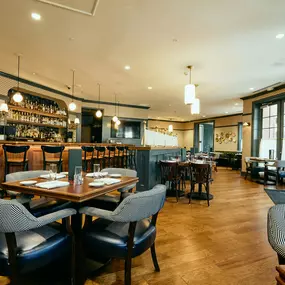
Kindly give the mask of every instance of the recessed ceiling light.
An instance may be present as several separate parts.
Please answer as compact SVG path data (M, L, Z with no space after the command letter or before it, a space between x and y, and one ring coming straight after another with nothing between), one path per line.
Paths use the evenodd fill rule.
M124 70L130 70L132 68L128 65L127 64L124 68L126 69Z
M282 39L284 36L285 35L281 33L276 35L276 39Z
M34 20L40 20L41 19L41 15L37 13L32 13L31 16Z
M207 116L205 115L201 116L204 118Z
M171 104L169 104L169 107L171 107Z
M150 86L149 85L148 89L151 90L154 88Z
M230 113L226 111L225 114L226 114Z
M236 106L237 106L240 104L238 103L233 104Z
M248 89L252 90L250 91L253 91L255 88L252 87Z
M32 73L33 75L37 75L37 73L35 72Z

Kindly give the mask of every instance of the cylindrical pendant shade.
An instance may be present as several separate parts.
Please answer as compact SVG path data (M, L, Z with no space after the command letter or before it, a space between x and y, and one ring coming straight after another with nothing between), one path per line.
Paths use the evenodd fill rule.
M8 110L8 105L6 103L2 103L0 106L0 111L2 112L6 112L7 114Z
M80 122L79 118L75 118L74 123L76 124L80 124Z
M195 99L195 85L193 84L187 84L185 87L184 103L187 105L193 104L193 103Z
M173 132L173 125L169 125L168 127L168 131L171 132Z
M70 111L74 111L76 108L76 104L73 102L72 101L69 105L69 109Z
M196 98L191 106L191 113L192 115L196 114L200 114L200 100L197 98Z

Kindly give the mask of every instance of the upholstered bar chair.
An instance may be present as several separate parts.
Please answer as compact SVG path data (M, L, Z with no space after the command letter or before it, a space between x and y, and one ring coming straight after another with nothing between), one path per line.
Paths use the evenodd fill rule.
M10 284L17 285L23 284L20 280L24 274L31 272L44 267L57 260L61 260L62 258L69 257L71 275L70 278L70 285L73 281L74 263L73 252L73 235L70 226L69 217L77 213L74 209L67 209L59 211L37 218L32 215L24 206L15 200L0 200L0 275L9 276L11 280ZM65 219L64 225L59 225L58 229L47 225L61 219ZM70 258L70 253L73 257Z
M84 228L82 232L82 241L85 255L90 258L106 257L107 258L120 258L125 260L125 285L131 285L131 268L132 258L136 257L140 255L150 248L154 265L156 271L160 271L155 250L156 228L156 223L159 211L163 206L165 201L166 191L165 185L156 185L153 189L131 195L125 198L113 212L91 207L84 207L80 209L80 213L85 214L86 218ZM92 216L100 217L92 222Z
M100 208L108 210L114 210L124 198L131 194L133 190L136 186L136 184L134 184L118 189L119 194L121 195L119 197L112 195L108 195L108 194L100 196L91 200L92 201L88 201L88 204L94 207ZM101 172L108 172L108 174L120 174L123 176L133 177L137 177L137 171L129 169L121 168L106 168L101 170Z
M279 263L281 265L285 265L285 204L279 204L270 208L268 212L267 230L268 240L270 244L273 249L277 254Z
M54 199L50 198L42 197L38 199L32 200L33 195L22 194L18 192L12 191L7 191L10 196L17 199L20 203L25 205L25 207L29 209L32 214L37 217L48 214L52 212L61 210L65 208L72 207L72 203L71 202ZM40 177L38 176L43 175L49 174L49 171L43 170L36 170L34 171L27 171L17 172L6 175L6 181L9 182L24 180Z

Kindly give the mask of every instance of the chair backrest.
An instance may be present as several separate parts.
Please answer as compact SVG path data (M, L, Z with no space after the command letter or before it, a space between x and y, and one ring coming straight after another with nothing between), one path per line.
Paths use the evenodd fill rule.
M161 177L163 182L174 180L172 179L176 179L178 170L178 165L176 161L172 162L160 161Z
M95 148L92 146L83 146L81 147L84 152L84 158L86 159L87 154L90 153L91 153L92 158L93 160L94 150Z
M115 155L116 149L116 147L114 146L107 146L108 154L109 157Z
M23 163L26 159L27 151L29 150L30 146L20 145L21 146L13 145L5 145L5 144L2 146L4 151L5 162L9 161L8 158L7 153L11 153L16 154L23 153Z
M46 159L46 155L44 154L48 153L53 154L57 153L61 154L59 156L59 161L63 160L62 159L62 153L65 148L65 146L56 146L42 145L41 147L43 155L43 159L45 163Z
M133 222L142 220L158 213L163 206L165 202L166 190L166 185L156 185L153 189L146 191L140 192L126 197L119 205L114 211L113 214L117 216L116 220L120 222Z
M137 177L137 171L131 169L119 168L104 168L106 169L102 169L101 172L108 172L110 174L121 174L123 176L133 177Z
M190 173L191 181L198 183L205 183L209 182L210 176L210 164L191 163L190 166Z
M250 157L245 157L245 163L249 163L250 159Z
M95 146L95 149L97 153L96 157L99 158L100 157L104 157L105 155L106 148L101 146Z
M9 182L21 180L24 180L39 177L41 175L49 174L49 171L43 170L36 170L32 171L26 171L16 172L9 174L6 175L6 181Z
M0 232L5 233L9 233L24 231L41 226L37 218L32 215L24 206L15 200L4 200L0 199Z

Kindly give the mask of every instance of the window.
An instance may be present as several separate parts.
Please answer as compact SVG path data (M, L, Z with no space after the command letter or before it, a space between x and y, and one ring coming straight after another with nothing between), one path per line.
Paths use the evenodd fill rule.
M129 121L121 120L121 124L117 127L112 120L111 124L112 128L111 129L111 137L114 138L123 138L136 139L140 139L141 126L141 122L137 121Z
M259 154L260 157L269 158L269 150L273 150L274 152L274 157L276 157L277 153L277 142L278 136L277 138L278 130L278 105L276 104L271 104L273 105L269 105L263 106L261 108L261 116L262 120L261 125L261 136Z

